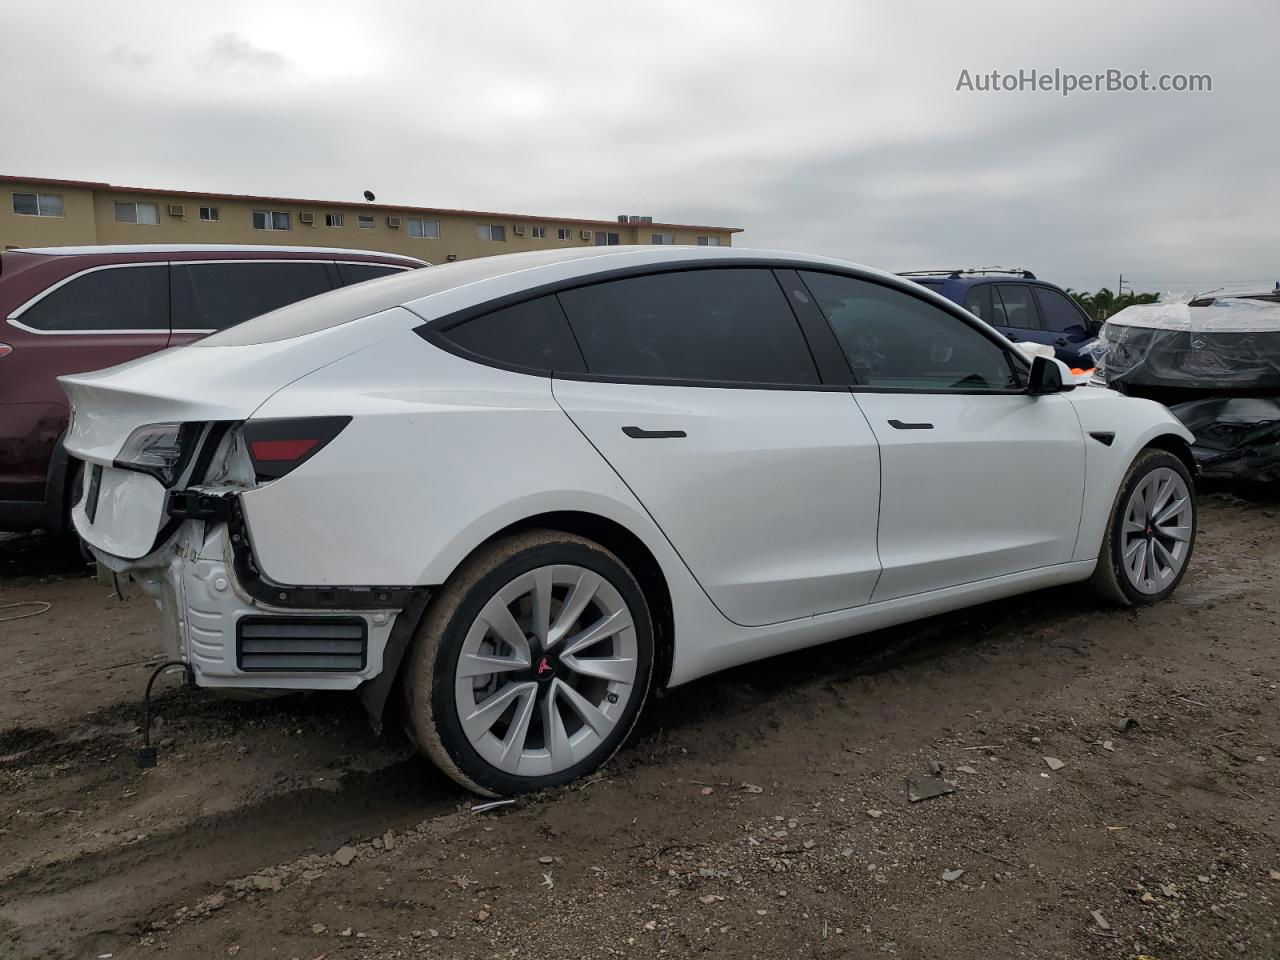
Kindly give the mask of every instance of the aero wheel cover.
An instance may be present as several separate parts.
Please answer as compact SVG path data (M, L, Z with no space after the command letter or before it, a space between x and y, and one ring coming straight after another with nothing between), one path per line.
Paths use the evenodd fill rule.
M537 568L516 577L489 599L466 633L455 669L454 686L457 717L467 740L479 756L499 771L519 777L541 777L561 773L593 754L615 730L637 688L638 644L634 617L619 591L600 574L579 565L557 564Z
M1176 580L1186 563L1194 530L1194 505L1187 485L1181 474L1170 468L1162 467L1151 471L1142 478L1131 493L1122 517L1120 538L1121 564L1130 585L1142 594L1159 594Z

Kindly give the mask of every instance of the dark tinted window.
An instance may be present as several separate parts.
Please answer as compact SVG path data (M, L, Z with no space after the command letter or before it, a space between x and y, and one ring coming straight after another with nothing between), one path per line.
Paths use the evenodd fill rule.
M998 326L1005 326L1023 329L1039 329L1040 325L1035 304L1030 287L1021 284L1015 285L999 284L994 286L992 294L993 315L994 319L989 321Z
M982 284L969 289L965 297L963 306L976 316L990 324L997 323L993 316L991 286L987 284Z
M403 269L383 264L369 263L339 263L338 267L344 283L348 285L386 276L393 273L403 272Z
M525 367L569 373L584 371L582 360L562 311L553 295L498 310L467 321L444 332L444 336L459 346L486 358Z
M771 272L759 269L706 269L652 275L612 281L561 293L560 299L591 373L611 376L756 383L817 384L818 375L797 322Z
M803 278L828 319L860 383L891 388L991 390L1011 390L1018 386L1004 349L960 319L923 300L879 284L845 276L805 272Z
M41 330L112 331L130 330L169 331L168 285L165 265L148 265L99 269L76 278L49 293L17 318L22 324Z
M280 261L270 262L236 262L171 264L173 329L202 330L221 330L253 317L330 290L331 286L326 263Z
M1085 319L1080 310L1065 294L1052 289L1040 287L1037 292L1045 328L1057 332L1087 329Z

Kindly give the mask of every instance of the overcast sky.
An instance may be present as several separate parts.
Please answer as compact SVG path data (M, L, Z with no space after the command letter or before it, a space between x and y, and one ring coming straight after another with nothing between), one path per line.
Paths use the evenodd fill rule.
M357 200L367 187L385 202L589 217L634 213L669 221L745 227L738 245L822 253L895 270L997 263L1029 267L1042 276L1083 290L1114 284L1120 271L1147 290L1280 279L1280 118L1280 4L1269 1L1182 5L1165 2L778 2L647 0L640 2L321 2L88 2L0 0L0 172L185 189ZM1210 93L986 93L955 90L961 73L1032 70L1210 73Z

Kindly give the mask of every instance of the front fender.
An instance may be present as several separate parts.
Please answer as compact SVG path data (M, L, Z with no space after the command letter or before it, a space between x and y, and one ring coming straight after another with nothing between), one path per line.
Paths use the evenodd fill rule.
M1164 406L1149 400L1123 396L1113 391L1095 387L1083 387L1069 394L1078 415L1085 438L1086 475L1084 504L1073 561L1097 559L1120 486L1129 467L1144 449L1173 439L1189 447L1195 437Z

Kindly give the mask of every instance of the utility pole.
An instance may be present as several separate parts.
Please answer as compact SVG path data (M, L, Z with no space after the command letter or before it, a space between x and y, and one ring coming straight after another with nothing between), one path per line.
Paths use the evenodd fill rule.
M1116 293L1118 300L1123 294L1123 289L1124 285L1123 274L1119 275L1118 287Z

